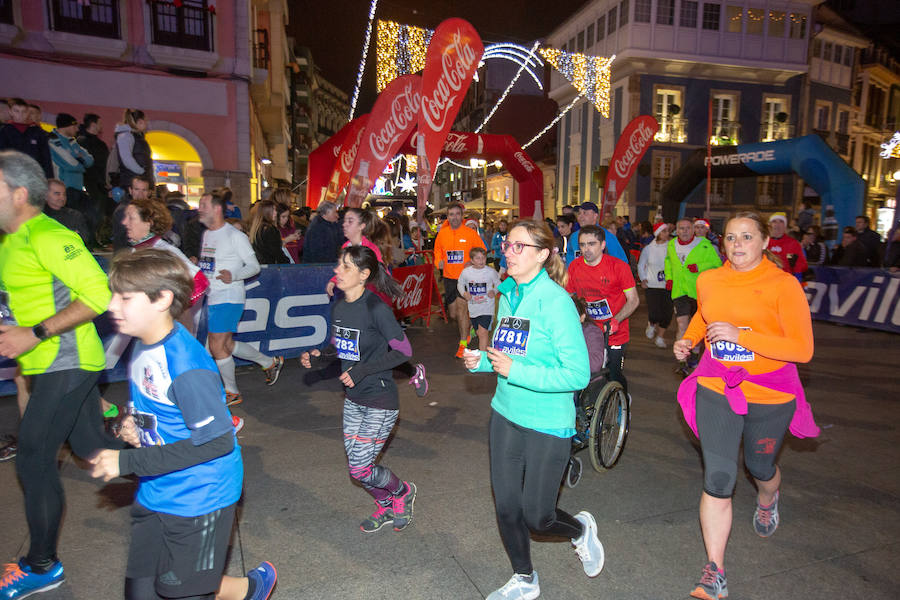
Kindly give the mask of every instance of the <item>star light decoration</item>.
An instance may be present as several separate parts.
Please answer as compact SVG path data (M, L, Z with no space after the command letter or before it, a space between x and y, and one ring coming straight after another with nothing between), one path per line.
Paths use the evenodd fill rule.
M591 102L604 117L609 117L610 95L610 70L615 54L610 58L584 55L580 53L569 53L553 48L540 48L539 53L552 65L582 94Z
M408 194L414 194L416 191L416 180L412 176L408 174L404 174L399 180L398 184L397 184L401 192Z

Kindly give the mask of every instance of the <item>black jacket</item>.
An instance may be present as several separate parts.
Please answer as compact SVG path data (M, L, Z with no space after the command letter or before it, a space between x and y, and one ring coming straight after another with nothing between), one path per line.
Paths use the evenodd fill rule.
M22 152L35 159L42 167L47 178L55 177L49 146L47 134L38 126L34 125L29 126L22 133L13 123L8 123L0 127L0 150L16 150Z
M94 160L93 165L85 170L84 177L85 189L95 202L105 199L107 195L105 171L109 156L109 149L104 141L96 135L83 131L77 138L77 142L93 156Z
M304 238L302 259L303 263L327 263L332 264L336 262L339 250L344 238L341 225L337 222L333 223L324 219L320 216L316 216L310 224Z
M290 262L287 256L282 249L282 243L280 234L277 228L265 222L258 230L256 240L252 240L252 246L256 255L257 259L260 264L282 264Z

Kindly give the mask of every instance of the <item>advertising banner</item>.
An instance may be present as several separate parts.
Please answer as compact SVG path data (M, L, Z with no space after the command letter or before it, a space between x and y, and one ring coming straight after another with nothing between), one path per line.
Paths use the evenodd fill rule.
M307 185L306 206L315 209L321 201L325 199L330 176L333 172L343 143L351 129L356 129L352 121L343 126L339 131L329 138L310 153L307 171Z
M364 114L351 121L347 133L340 150L330 178L325 196L325 200L335 201L350 180L351 170L355 161L370 114Z
M603 195L603 206L601 206L601 215L605 214L605 210L613 208L618 200L618 196L623 191L636 170L641 159L652 144L659 127L657 120L653 116L641 115L632 120L626 127L616 144L610 163Z
M891 273L885 270L875 269L834 267L814 267L816 281L807 282L805 289L813 319L836 322L866 328L878 329L900 334L900 307L898 291L900 287L900 273Z
M352 207L359 207L371 189L374 182L397 152L400 146L408 137L417 124L421 101L421 75L405 75L392 80L379 95L372 109L351 173L350 185L345 204Z
M443 314L443 308L441 304L441 297L434 276L434 264L427 264L405 267L398 267L393 270L392 275L401 285L402 295L394 300L394 311L398 318L422 318L429 325L432 314Z

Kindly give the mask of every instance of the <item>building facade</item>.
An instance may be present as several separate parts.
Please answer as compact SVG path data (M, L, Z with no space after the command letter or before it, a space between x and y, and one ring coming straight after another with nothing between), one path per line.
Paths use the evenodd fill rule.
M142 109L150 122L147 137L152 149L158 180L196 200L202 190L228 184L235 192L238 203L246 206L261 195L262 188L278 180L290 180L288 164L287 90L285 28L287 9L285 0L227 2L211 0L155 0L138 2L125 0L48 0L44 2L5 0L0 5L0 65L4 97L21 97L42 107L42 121L52 125L58 112L74 114L79 120L88 112L99 114L104 127L103 140L112 145L114 125L122 120L124 108Z

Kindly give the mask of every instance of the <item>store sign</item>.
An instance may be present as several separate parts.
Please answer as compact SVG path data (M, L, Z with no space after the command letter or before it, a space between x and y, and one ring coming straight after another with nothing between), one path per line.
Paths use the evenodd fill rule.
M161 182L184 183L183 167L181 163L167 162L158 162L154 161L154 169L156 181Z

